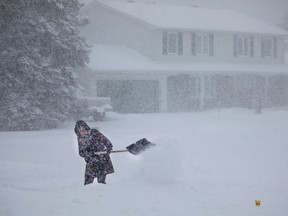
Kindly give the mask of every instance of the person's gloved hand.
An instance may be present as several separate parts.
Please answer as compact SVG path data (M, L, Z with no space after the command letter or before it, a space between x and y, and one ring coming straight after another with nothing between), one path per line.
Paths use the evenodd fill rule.
M112 149L107 149L106 151L108 155L111 153Z

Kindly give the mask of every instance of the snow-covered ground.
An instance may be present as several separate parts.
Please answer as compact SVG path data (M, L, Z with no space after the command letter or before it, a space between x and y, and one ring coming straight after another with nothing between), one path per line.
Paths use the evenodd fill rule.
M74 122L68 123L61 129L36 132L0 132L0 216L29 216L33 215L44 216L87 216L93 215L118 216L173 216L178 215L189 216L193 215L198 216L284 216L288 215L288 132L288 110L265 110L259 115L250 110L240 109L229 109L229 110L182 113L148 114L131 114L121 115L109 112L106 122L86 122L92 127L97 127L114 143L114 149L122 149L144 136L158 145L137 156L126 153L111 154L116 172L107 177L107 185L94 183L83 187L84 160L79 157L76 137L73 130ZM262 201L260 207L255 206L256 198Z

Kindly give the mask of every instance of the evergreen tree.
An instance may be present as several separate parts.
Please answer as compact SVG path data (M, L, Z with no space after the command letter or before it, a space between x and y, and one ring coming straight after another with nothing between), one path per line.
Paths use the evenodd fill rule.
M88 60L88 46L84 38L79 36L79 29L86 24L86 20L80 17L79 12L82 5L76 0L0 0L0 7L0 92L0 130L36 130L56 127L62 122L72 116L77 104L77 93L80 88L75 80L75 76L73 71L76 67L83 66Z

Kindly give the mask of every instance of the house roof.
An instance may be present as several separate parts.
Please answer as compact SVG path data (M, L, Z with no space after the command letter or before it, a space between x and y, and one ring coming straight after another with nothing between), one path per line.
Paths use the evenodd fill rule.
M170 5L129 2L123 2L108 0L95 0L85 7L91 7L91 5L99 4L105 7L108 7L149 24L159 28L172 29L183 29L190 30L192 29L208 31L214 30L215 31L224 31L258 33L288 35L288 32L279 28L256 19L233 11L202 8L188 6Z
M177 74L182 72L189 73L207 73L211 74L224 73L228 74L235 73L266 73L270 74L277 73L288 73L288 64L281 65L271 64L244 64L222 63L216 63L186 62L180 61L178 62L154 61L133 50L123 46L110 46L97 44L92 47L90 58L90 62L86 65L96 73L106 73L109 77L109 74L116 73L128 74L153 73L154 75L159 74Z

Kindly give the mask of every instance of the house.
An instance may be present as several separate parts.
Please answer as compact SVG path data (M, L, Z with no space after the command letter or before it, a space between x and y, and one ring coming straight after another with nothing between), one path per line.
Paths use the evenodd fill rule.
M284 43L288 36L288 32L255 19L232 11L208 9L192 6L163 5L152 3L138 3L131 1L123 2L108 0L95 0L83 8L82 13L89 18L90 24L85 27L82 33L94 45L91 52L90 61L86 68L79 72L81 80L89 95L110 97L115 110L119 112L164 112L200 110L224 107L246 107L251 108L283 106L288 106L288 66L285 61L285 48Z

